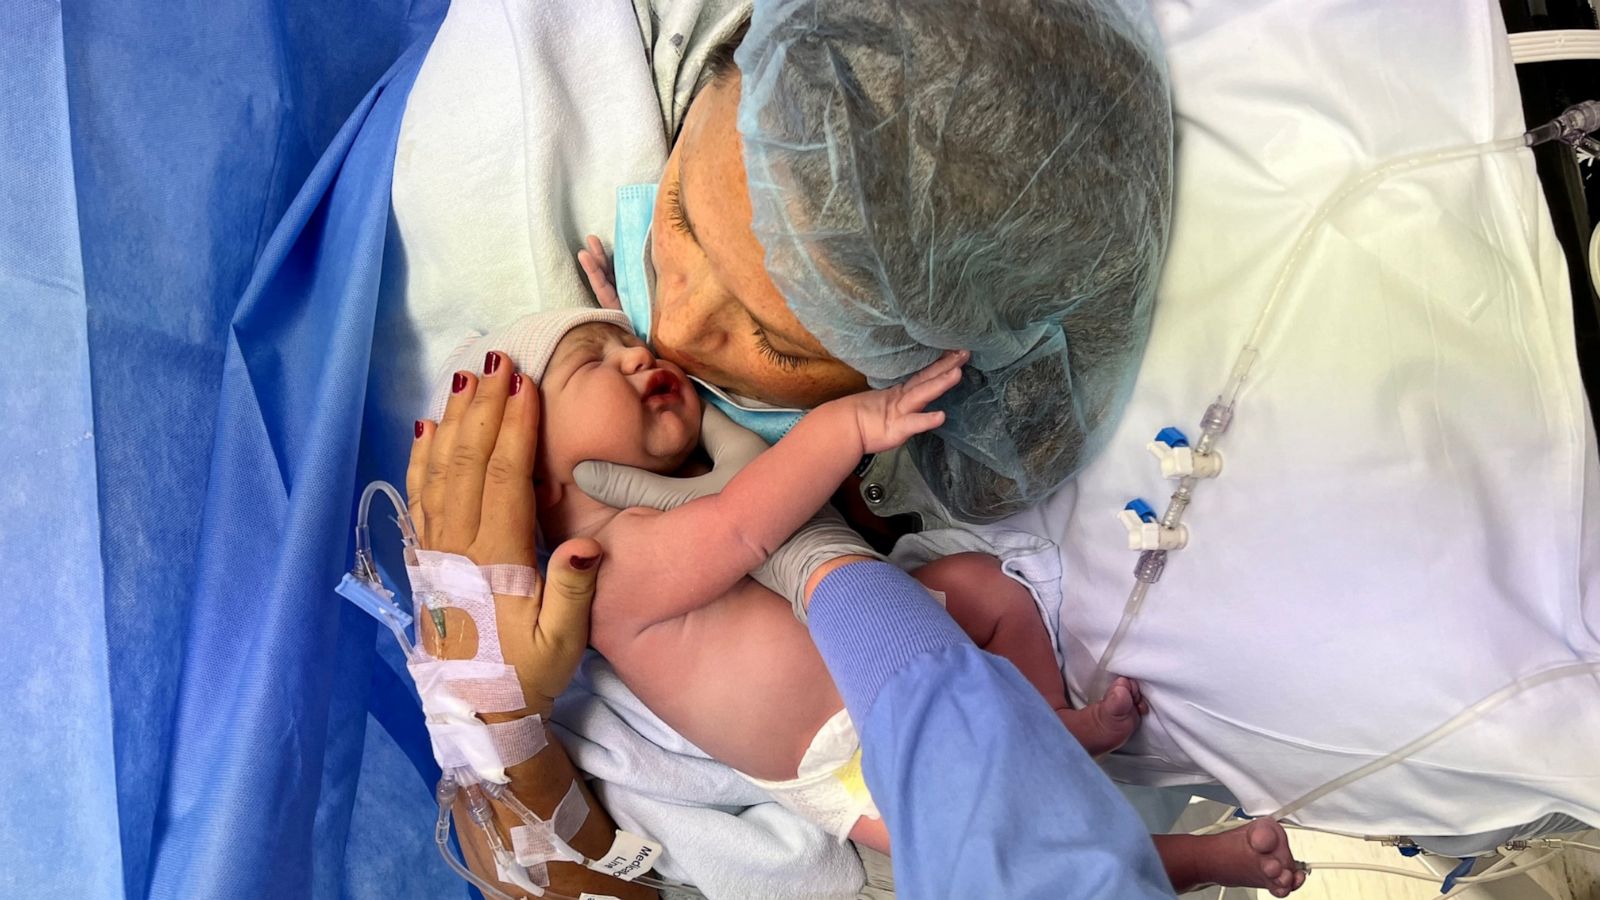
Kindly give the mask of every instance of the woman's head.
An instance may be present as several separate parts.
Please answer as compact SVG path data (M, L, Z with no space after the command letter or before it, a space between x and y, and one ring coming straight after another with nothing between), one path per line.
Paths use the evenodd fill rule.
M711 79L695 98L662 176L651 231L651 257L656 276L650 336L661 355L701 378L742 395L785 406L807 407L866 388L865 379L835 358L796 320L765 269L762 249L750 229L750 204L735 121L740 93L738 72L730 66Z
M665 173L657 211L658 338L664 355L740 393L778 402L814 401L873 382L895 381L928 363L942 348L970 348L976 357L962 389L942 403L951 421L911 445L919 468L936 494L962 519L992 519L1036 500L1086 463L1119 414L1142 350L1169 217L1171 128L1164 70L1149 26L1107 4L1012 0L974 5L907 1L897 4L795 3L761 6L738 56L740 74L722 74L701 94ZM667 233L691 233L699 257L683 255ZM730 138L736 116L742 142Z

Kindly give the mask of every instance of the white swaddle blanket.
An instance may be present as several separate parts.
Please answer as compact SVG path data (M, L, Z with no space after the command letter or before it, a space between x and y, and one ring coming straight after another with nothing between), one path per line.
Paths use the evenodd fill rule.
M1600 474L1575 358L1568 281L1528 151L1402 171L1338 210L1309 244L1219 446L1226 462L1220 479L1200 483L1186 518L1191 544L1174 553L1112 668L1141 680L1153 711L1133 743L1109 765L1120 778L1159 784L1218 778L1254 813L1265 813L1430 731L1517 678L1600 655ZM1181 122L1175 231L1144 365L1124 420L1102 456L1044 506L998 525L1056 539L1059 556L1014 563L1039 585L1043 607L1060 628L1069 684L1080 693L1122 613L1136 559L1115 514L1137 496L1162 509L1172 488L1144 447L1166 425L1197 435L1199 417L1221 389L1297 235L1322 201L1351 179L1391 158L1522 133L1521 108L1496 4L1240 3L1157 3ZM1600 812L1600 679L1587 676L1539 686L1410 761L1310 805L1301 821L1364 833L1455 834L1482 832L1563 811L1594 824Z

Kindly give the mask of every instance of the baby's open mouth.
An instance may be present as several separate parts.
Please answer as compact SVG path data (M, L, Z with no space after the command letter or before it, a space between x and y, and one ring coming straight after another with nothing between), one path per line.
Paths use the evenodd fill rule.
M641 399L647 401L657 397L677 397L681 379L669 371L662 369L653 371L648 379Z

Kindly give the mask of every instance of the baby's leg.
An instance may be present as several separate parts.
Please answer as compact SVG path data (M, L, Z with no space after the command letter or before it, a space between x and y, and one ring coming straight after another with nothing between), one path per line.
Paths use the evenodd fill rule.
M1141 701L1135 681L1119 677L1102 700L1081 710L1073 709L1066 695L1065 687L1047 632L1027 589L1001 571L998 559L983 553L960 553L931 562L912 573L925 587L944 593L951 618L984 650L1009 659L1046 699L1068 729L1086 750L1096 757L1120 747L1138 725Z
M889 836L884 822L881 818L862 816L856 822L848 836L849 840L870 848L886 855L891 853Z
M1172 834L1152 836L1174 890L1180 894L1210 884L1229 886L1265 888L1275 897L1285 897L1304 883L1305 875L1293 858L1286 833L1278 822L1268 819L1256 819L1247 826L1219 834L1202 836Z

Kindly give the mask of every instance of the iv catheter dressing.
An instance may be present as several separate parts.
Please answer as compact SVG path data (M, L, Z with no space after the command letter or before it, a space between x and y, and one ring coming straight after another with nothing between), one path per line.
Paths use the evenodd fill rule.
M512 900L512 896L470 870L450 849L451 808L459 802L472 829L481 836L494 861L497 878L523 895L578 900L549 890L548 862L572 862L625 880L700 896L697 891L647 875L662 850L656 843L621 831L614 847L642 848L634 859L591 860L569 843L588 818L589 807L575 781L547 820L534 812L511 790L505 768L531 758L548 744L539 715L530 715L489 726L478 717L477 712L517 712L526 706L519 682L500 654L493 595L532 596L540 589L537 571L521 566L478 566L465 557L422 549L402 496L391 484L377 480L363 491L357 514L355 564L335 590L385 625L398 643L421 698L434 755L443 770L434 795L439 809L434 824L434 843L450 868L492 900ZM371 548L369 518L372 499L381 493L393 504L402 538L415 615L402 608L382 581ZM436 623L447 605L466 613L475 622L480 640L473 660L437 660L415 642L407 630L425 606ZM507 809L519 824L510 828L511 846L496 821L495 804Z
M1350 200L1363 195L1393 175L1435 165L1529 147L1555 139L1589 153L1596 144L1590 133L1600 129L1600 101L1591 100L1575 105L1550 122L1515 137L1424 152L1392 160L1350 180L1324 200L1301 231L1282 266L1220 393L1204 412L1192 454L1197 460L1215 456L1220 438L1232 425L1236 403L1289 284L1293 281L1312 239L1334 212ZM1275 818L1286 818L1347 785L1396 764L1469 725L1483 715L1525 691L1556 680L1600 673L1600 660L1560 666L1517 679L1432 730L1392 752L1313 789L1271 814ZM1116 654L1145 605L1151 586L1161 579L1169 550L1157 545L1141 550L1133 572L1135 579L1120 619L1087 682L1086 693L1091 699L1105 696ZM1166 534L1181 534L1183 516L1203 475L1186 473L1178 481L1161 516L1146 515ZM1214 477L1221 468L1220 460L1213 460L1208 474Z

